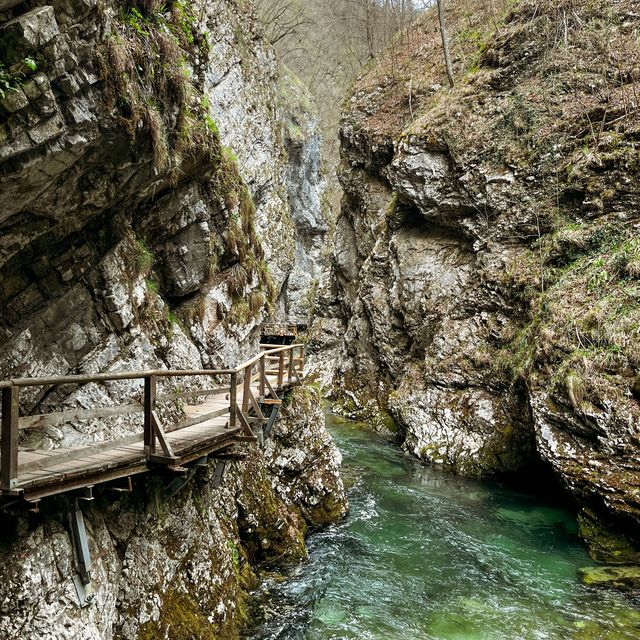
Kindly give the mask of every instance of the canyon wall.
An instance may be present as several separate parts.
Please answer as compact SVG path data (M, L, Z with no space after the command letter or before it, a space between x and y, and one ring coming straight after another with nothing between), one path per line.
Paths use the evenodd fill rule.
M264 42L250 5L238 0L183 2L68 0L0 1L0 379L129 370L196 369L234 366L257 350L261 323L268 318L298 321L304 314L313 274L302 247L322 241L324 229L320 208L319 137L304 91L293 78L281 79L272 50ZM95 604L82 610L73 586L74 562L66 514L70 504L44 501L41 514L3 516L1 636L8 638L127 638L236 637L243 621L243 603L255 580L254 567L264 560L303 557L305 528L342 516L346 505L337 470L339 455L324 429L319 396L304 388L287 397L288 406L264 452L245 444L246 460L230 463L221 486L215 488L213 467L200 470L177 496L156 481L137 481L130 497L114 500L101 497L84 509L94 564ZM25 390L21 395L22 414L125 404L141 396L138 383L121 382ZM139 414L22 431L21 447L48 448L85 445L141 432ZM158 409L175 418L183 410L177 403ZM207 379L171 385L171 391L185 390Z
M341 125L343 203L337 222L331 269L325 274L310 344L323 368L332 366L337 408L382 430L397 430L404 447L419 458L472 476L519 474L530 488L539 487L552 472L579 506L581 531L596 558L614 562L637 562L640 536L640 408L639 401L640 245L637 86L640 57L638 16L630 2L520 2L514 3L447 3L456 86L448 88L436 15L430 10L355 87Z
M259 324L270 314L284 313L284 300L301 298L306 291L286 292L290 273L307 268L296 261L296 245L302 241L295 220L307 216L320 226L319 209L311 203L306 213L291 205L289 193L305 188L318 204L323 183L318 174L319 143L313 116L301 113L303 98L280 101L276 60L257 35L255 17L241 2L173 3L165 15L112 3L75 3L21 3L6 15L0 40L12 65L2 68L7 84L2 101L1 269L0 369L4 377L158 366L197 368L228 364L256 348ZM296 153L290 153L290 128L282 122L306 118L307 126L299 128Z

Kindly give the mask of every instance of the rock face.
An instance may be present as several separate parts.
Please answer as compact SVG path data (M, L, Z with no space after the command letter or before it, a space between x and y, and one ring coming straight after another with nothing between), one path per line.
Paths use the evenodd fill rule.
M120 10L116 3L54 2L36 9L21 3L2 16L7 20L0 27L0 44L15 63L1 69L7 85L0 107L0 275L3 285L0 294L0 377L9 377L166 367L197 368L233 364L256 348L259 324L271 313L299 317L298 301L308 294L310 257L301 249L314 234L302 228L324 229L318 205L322 188L317 158L319 140L312 115L305 116L302 89L295 88L297 98L278 98L279 84L274 55L258 38L244 39L256 30L254 14L234 1L196 4L168 3L166 15L149 10L146 2ZM109 404L123 394L117 389L84 389L64 398L24 397L25 410L55 405L78 406L101 397ZM55 431L32 436L59 444L84 438ZM293 121L299 122L297 146L289 139ZM305 194L306 210L288 194Z
M290 300L304 298L310 278L290 275L308 270L307 257L295 249L308 241L299 220L311 216L314 229L322 229L318 205L322 183L315 154L319 143L312 115L304 116L301 96L292 114L279 105L279 79L274 55L259 36L255 17L246 3L233 0L158 3L143 1L54 0L46 3L0 1L0 378L168 368L189 369L234 365L257 348L260 323L270 315L298 314ZM84 638L235 637L242 622L242 602L254 578L250 564L282 556L302 557L304 529L344 513L344 497L337 473L338 454L324 432L319 407L306 395L291 397L289 411L276 428L284 438L270 442L266 453L253 451L244 463L232 463L222 487L212 488L213 469L200 471L177 497L168 499L160 486L139 482L130 499L101 501L86 511L98 604L81 610L73 586L73 555L65 522L54 505L40 516L5 520L0 629L3 638ZM82 385L54 391L34 388L21 394L22 414L130 403L141 390L132 383ZM20 446L53 448L93 443L141 432L139 415L23 431ZM287 138L292 121L303 122L295 145ZM292 201L297 193L313 202L304 210ZM296 407L300 401L307 407L304 419ZM288 280L295 281L295 295L288 293Z
M199 470L176 496L168 497L165 486L157 480L136 480L134 492L124 499L102 496L84 510L93 564L92 575L95 597L91 605L80 609L72 578L76 573L74 553L65 516L45 514L26 518L3 517L3 545L1 554L0 629L3 638L27 640L164 638L236 638L246 616L245 606L249 590L256 585L255 565L265 560L298 560L305 557L304 535L308 526L315 526L345 515L346 501L338 470L340 455L327 433L317 391L301 387L288 398L288 404L263 452L249 445L245 461L228 462L221 486L213 484L214 466Z
M292 392L285 403L285 418L275 423L274 438L268 441L265 452L273 478L276 491L285 502L297 504L306 521L314 525L329 524L345 514L345 495L338 473L338 468L342 461L340 453L329 434L324 428L324 421L318 389L311 387L299 387Z
M293 324L307 325L311 316L324 261L323 253L328 227L323 211L322 196L324 189L321 168L321 145L317 117L306 90L295 76L286 71L281 80L279 95L280 99L279 109L284 123L283 140L289 159L287 180L289 201L291 206L291 218L296 230L295 267L289 275L282 310L286 319Z
M318 204L322 187L316 153L320 141L311 115L299 129L298 147L283 143L291 119L304 119L299 100L294 113L276 113L278 78L273 53L257 38L247 41L239 35L255 32L254 16L234 2L203 3L187 8L171 2L167 14L146 13L145 5L120 12L115 3L55 2L33 10L20 3L0 28L0 45L18 61L3 70L8 85L0 109L1 209L0 269L2 278L0 333L0 370L3 377L112 368L124 353L131 364L141 348L147 362L170 365L175 358L196 367L232 362L254 348L257 327L271 310L286 309L288 276L308 270L308 256L294 248L308 241L296 219L322 229ZM313 201L305 211L288 200L298 189ZM294 275L296 300L305 295L309 279Z
M469 14L463 3L449 2L452 38L465 51L455 60L456 88L447 90L434 14L428 11L406 42L360 80L346 109L341 131L343 204L337 223L331 269L325 277L310 345L324 362L332 359L338 407L383 429L397 429L406 449L423 459L473 476L520 472L542 461L563 483L581 509L582 532L599 560L637 562L633 551L640 539L640 408L638 401L639 243L637 138L640 122L627 108L640 55L636 37L640 24L630 2L577 3L565 47L549 44L561 18L555 3L519 1L501 17L488 14L484 4ZM595 70L589 65L599 37L607 39L617 66L609 94L602 89L612 67ZM589 122L601 122L600 134L590 135Z

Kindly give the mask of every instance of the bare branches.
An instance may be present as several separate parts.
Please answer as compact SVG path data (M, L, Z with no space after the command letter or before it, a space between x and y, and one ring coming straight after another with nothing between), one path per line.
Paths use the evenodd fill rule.
M265 36L272 45L275 45L286 38L300 34L302 27L311 23L311 21L305 10L304 4L291 0L257 0L255 4L265 29Z

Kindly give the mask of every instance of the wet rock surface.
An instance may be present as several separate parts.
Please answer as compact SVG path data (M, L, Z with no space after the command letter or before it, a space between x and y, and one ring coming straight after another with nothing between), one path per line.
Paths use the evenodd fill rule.
M579 570L579 578L581 582L587 586L601 586L618 589L640 591L640 569L636 566L621 566L619 567L588 567Z

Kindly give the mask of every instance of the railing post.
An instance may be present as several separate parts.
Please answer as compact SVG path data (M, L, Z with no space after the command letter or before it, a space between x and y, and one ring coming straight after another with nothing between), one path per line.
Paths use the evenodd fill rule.
M284 351L280 351L279 354L278 378L278 389L282 389L283 385L284 369Z
M2 412L0 465L1 477L0 483L2 490L9 491L13 490L18 481L18 433L19 411L19 388L15 386L2 389Z
M245 367L244 372L243 398L242 399L242 410L246 417L248 413L249 405L249 396L251 392L251 377L252 365Z
M237 394L238 376L237 372L231 373L230 390L230 415L229 426L232 428L236 428L237 424Z
M259 389L260 401L263 402L265 398L266 394L266 353L263 353L261 358L259 361L259 368L260 376Z
M293 379L293 371L295 362L294 361L294 355L295 347L291 346L289 350L288 376L288 382L291 386Z
M156 377L152 375L144 377L144 450L146 455L155 454L156 446L156 441L155 432L153 428L153 418L152 413L155 409L157 384Z

